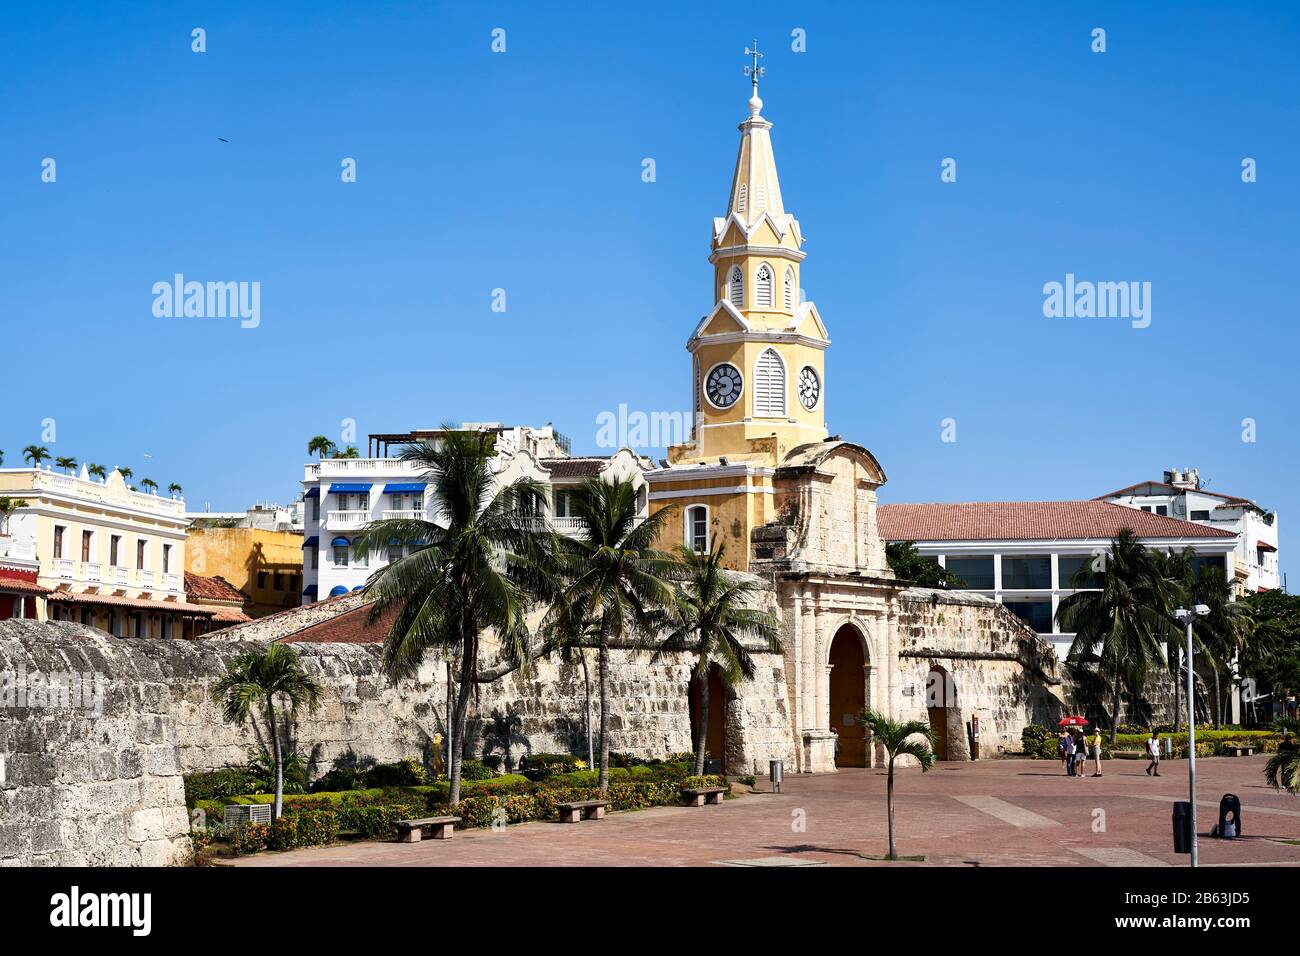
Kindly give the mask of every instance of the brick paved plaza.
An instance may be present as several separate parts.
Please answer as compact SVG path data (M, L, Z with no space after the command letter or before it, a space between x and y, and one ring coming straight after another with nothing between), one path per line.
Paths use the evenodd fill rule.
M419 844L363 843L259 855L226 862L241 866L603 866L626 865L679 866L718 865L939 866L1187 866L1187 857L1172 853L1171 804L1186 797L1187 762L1166 760L1159 779L1146 777L1139 761L1107 761L1102 778L1068 778L1053 760L989 760L976 763L940 763L927 775L914 768L897 772L896 823L899 854L926 856L925 863L888 863L865 858L886 852L885 773L881 770L848 770L833 774L787 777L783 794L747 793L718 807L656 809L615 814L582 824L534 823L509 826L505 831L459 830L451 841L426 841ZM1261 773L1266 757L1201 759L1198 763L1200 858L1203 866L1300 866L1300 799L1266 788ZM1218 798L1225 792L1237 793L1243 804L1244 837L1227 842L1204 836L1217 819ZM1093 832L1098 810L1104 811L1104 832ZM792 827L802 818L802 833Z

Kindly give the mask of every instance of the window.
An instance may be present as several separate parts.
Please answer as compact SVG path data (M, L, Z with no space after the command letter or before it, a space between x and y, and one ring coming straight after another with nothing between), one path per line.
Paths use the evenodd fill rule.
M311 551L311 567L314 571L319 568L319 546L310 549Z
M1192 573L1195 577L1199 577L1204 570L1211 569L1216 570L1221 574L1225 573L1224 555L1195 555L1191 558L1190 565Z
M700 409L700 369L698 356L694 356L692 361L693 383L693 412L698 416Z
M137 539L136 558L136 570L145 570L147 566L146 560L147 558L148 542L143 539Z
M789 311L793 311L794 303L794 287L795 283L794 274L792 268L788 267L785 273L784 281L783 296L784 308Z
M992 590L994 586L994 573L993 560L992 556L976 557L956 557L949 555L946 561L946 568L965 582L966 588L974 590Z
M343 493L337 494L338 511L348 511L349 496Z
M401 543L390 543L387 550L388 561L389 565L400 560L403 556Z
M277 571L273 573L273 590L278 591L284 591L283 580L283 576L281 572Z
M54 526L53 558L62 558L63 554L63 546L64 526Z
M348 546L335 545L333 549L334 555L334 564L338 567L344 567L348 566Z
M1058 555L1058 586L1063 589L1078 588L1091 588L1100 587L1101 578L1099 574L1093 570L1093 565L1096 559L1093 555ZM1084 572L1076 583L1075 575L1082 571Z
M686 543L694 551L703 553L709 551L707 506L701 505L695 505L686 510Z
M1159 505L1154 508L1156 514L1164 516L1168 516L1168 507L1165 505Z
M1002 576L1001 587L1005 590L1022 590L1051 589L1051 577L1050 556L1002 556Z
M1192 510L1190 513L1190 520L1195 521L1206 521L1210 520L1210 514L1209 510Z
M769 265L764 263L759 266L756 276L756 305L761 308L770 308L773 303L773 274Z
M747 193L747 183L743 183L739 186L737 205L737 211L742 214L746 213Z
M554 500L553 513L554 517L561 518L569 516L569 498L568 494L557 490L554 493Z
M119 553L121 541L121 536L113 534L110 538L110 566L115 567L119 567Z
M170 558L172 550L172 545L168 544L163 544L163 550L162 569L163 573L170 573Z
M743 274L740 266L735 266L732 270L729 287L729 298L732 305L738 309L743 307Z
M313 521L320 521L320 501L319 496L315 498L311 499L311 517Z
M81 562L91 562L91 556L93 536L93 532L88 530L82 530Z
M1004 601L1004 606L1035 631L1039 633L1052 633L1052 614L1050 601Z
M1143 512L1151 513L1152 509L1151 506L1144 505L1140 506L1140 510L1145 511Z
M266 589L267 572L263 571L258 571L256 578L256 585L258 589Z
M370 511L370 497L369 493L358 494L357 510L364 511Z
M759 416L784 416L786 412L786 403L785 398L786 388L784 364L776 351L770 348L761 353L755 368L754 415Z

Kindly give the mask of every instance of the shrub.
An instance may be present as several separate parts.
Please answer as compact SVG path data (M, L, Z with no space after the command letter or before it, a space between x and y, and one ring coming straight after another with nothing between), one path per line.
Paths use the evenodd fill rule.
M461 780L486 780L496 776L493 770L480 760L467 759L462 761L461 774Z
M689 789L697 789L720 786L724 787L728 786L726 778L720 775L703 775L699 776L690 776L681 781L680 788L684 790Z
M523 772L529 779L538 780L555 775L569 773L585 768L585 763L578 758L567 754L544 753L528 754Z
M189 774L184 777L184 787L187 806L194 807L198 801L224 797L228 797L257 792L258 781L255 776L240 768L227 768L221 770Z
M756 786L756 778L752 775L742 775L737 778L740 783L751 788Z
M335 811L338 829L343 832L355 832L368 839L392 839L397 835L395 821L423 817L426 813L426 805L421 801L395 804L379 805L349 806L341 807Z
M365 781L370 788L386 787L418 786L427 783L426 771L420 763L412 759L405 759L395 763L379 764L365 772Z
M275 767L273 757L265 750L249 751L248 761L244 769L257 783L253 792L273 793L275 788ZM282 754L283 786L283 794L299 794L306 791L307 763L295 749Z
M255 823L251 823L232 829L229 833L229 843L232 853L237 856L259 852L267 847L271 836L271 825Z
M313 793L322 791L333 792L362 790L368 788L367 771L356 767L337 767L325 774L311 785L310 789Z
M1025 756L1043 759L1057 759L1058 755L1057 745L1058 735L1050 728L1039 725L1031 724L1024 727L1022 731L1022 748Z

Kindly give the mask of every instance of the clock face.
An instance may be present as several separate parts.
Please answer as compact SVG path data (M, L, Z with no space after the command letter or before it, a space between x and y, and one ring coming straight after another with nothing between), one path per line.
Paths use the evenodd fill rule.
M740 371L731 364L724 363L716 366L708 373L705 384L706 394L712 404L719 408L728 408L736 402L742 392L743 380Z
M818 375L811 367L805 366L800 372L798 380L798 394L802 405L808 410L812 410L817 404L820 398L821 384Z

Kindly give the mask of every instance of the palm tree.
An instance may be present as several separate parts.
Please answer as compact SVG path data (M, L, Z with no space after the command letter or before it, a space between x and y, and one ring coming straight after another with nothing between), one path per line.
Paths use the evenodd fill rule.
M1283 718L1274 723L1274 729L1286 735L1277 752L1271 756L1264 770L1266 782L1276 789L1286 789L1289 793L1296 794L1300 793L1300 749L1294 739L1300 735L1300 720L1289 718Z
M93 463L88 466L87 471L90 476L100 478L101 480L107 477L107 468L101 464L93 464Z
M25 499L17 498L11 498L7 496L0 496L0 534L7 534L10 516L19 509L27 506L29 502Z
M119 472L124 480L129 480L134 474L132 468L125 466L117 466L116 470Z
M894 773L896 759L900 756L910 756L916 758L924 773L933 765L934 759L932 730L928 722L918 721L899 722L877 711L865 710L860 718L860 722L867 730L871 741L882 746L888 756L887 777L888 859L898 860L894 832Z
M724 685L730 687L754 675L753 658L742 642L746 639L761 641L769 652L780 653L780 621L771 614L751 607L762 590L757 580L726 572L723 566L725 547L720 545L706 554L683 546L679 550L683 566L676 611L680 622L661 643L660 650L690 650L696 655L691 677L698 690L698 709L695 746L695 775L703 775L709 715L709 673L716 669Z
M325 436L319 435L311 438L307 445L308 455L317 454L321 460L327 457L333 457L336 450L335 444Z
M183 488L179 483L173 482L169 484L167 491L174 496L179 495L183 493Z
M1172 582L1171 602L1175 606L1186 606L1189 602L1195 578L1193 567L1194 552L1189 548L1185 548L1180 552L1151 552L1151 558L1154 566L1159 575ZM1166 658L1172 681L1173 697L1173 725L1176 733L1182 722L1180 704L1183 682L1181 677L1184 640L1182 627L1171 632L1166 643ZM1204 649L1194 633L1194 650L1204 653Z
M1222 567L1206 567L1202 566L1192 589L1191 601L1209 608L1209 615L1194 617L1193 634L1199 638L1213 669L1215 686L1215 705L1211 715L1216 730L1223 721L1223 701L1220 682L1221 672L1233 664L1239 653L1248 643L1253 627L1253 622L1247 605L1234 601L1231 586Z
M64 469L66 473L71 474L78 464L74 457L57 457L55 461L56 466Z
M1124 688L1134 697L1141 691L1149 666L1162 660L1161 644L1175 637L1177 628L1171 617L1177 584L1161 575L1150 553L1140 544L1131 529L1123 528L1111 543L1108 565L1100 574L1100 590L1079 591L1061 600L1056 616L1062 631L1076 634L1066 659L1077 667L1095 661L1103 678L1110 680L1113 703L1112 710L1111 744L1116 744ZM1085 563L1070 583L1090 587L1081 580L1085 574L1096 578Z
M51 458L50 452L43 446L33 444L25 447L23 454L24 459L35 467L39 468L42 461Z
M609 655L612 642L626 643L653 632L657 614L675 606L674 589L669 582L680 575L680 563L652 546L671 510L666 508L639 523L636 489L629 480L607 482L590 479L570 496L571 516L576 519L576 535L559 539L567 581L562 595L553 604L543 625L544 632L595 640L597 645L600 714L599 731L600 762L598 784L602 793L608 789L609 739Z
M448 429L437 444L426 442L406 446L400 460L418 465L432 488L434 519L390 519L370 523L352 542L362 555L396 541L416 544L411 553L376 570L366 584L365 594L372 599L371 622L390 611L393 617L381 657L386 671L393 678L414 674L428 650L458 661L454 700L449 676L448 692L449 801L458 804L468 705L479 678L480 636L486 630L496 632L505 660L527 662L530 640L524 616L531 598L555 591L548 581L554 572L549 532L538 530L544 507L544 487L528 478L497 489L492 471L492 434Z
M336 457L340 459L356 459L360 457L358 448L353 445L347 445L345 449L342 452L338 453Z
M142 489L151 494L157 491L158 486L156 482L149 478L144 478L140 484Z
M211 691L212 702L222 708L225 721L241 725L251 718L256 732L255 709L261 709L270 736L275 770L274 818L280 818L283 807L284 761L276 712L276 698L286 702L290 715L296 715L298 708L304 706L313 711L319 703L320 686L314 677L306 673L297 654L289 645L276 643L263 650L251 650L239 655L230 664L226 675L216 682Z
M0 465L3 465L4 458L4 454L3 450L0 450Z

